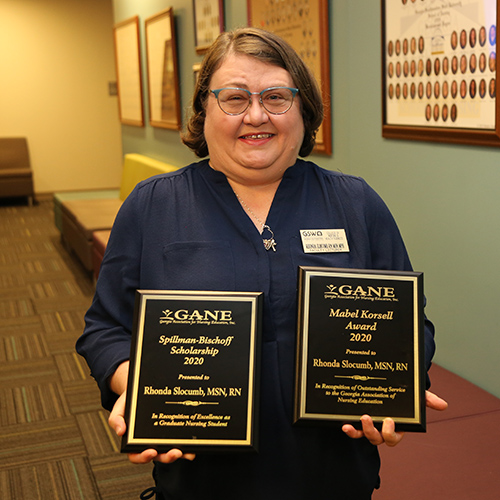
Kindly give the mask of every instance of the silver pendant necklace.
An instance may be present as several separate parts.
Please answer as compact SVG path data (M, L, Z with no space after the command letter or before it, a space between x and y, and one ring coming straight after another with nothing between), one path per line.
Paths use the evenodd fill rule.
M274 238L274 233L268 225L261 221L245 202L241 199L239 195L235 192L236 197L244 208L261 226L260 232L263 237L266 230L270 233L270 238L263 238L263 242L264 246L267 251L271 249L276 253L276 242Z

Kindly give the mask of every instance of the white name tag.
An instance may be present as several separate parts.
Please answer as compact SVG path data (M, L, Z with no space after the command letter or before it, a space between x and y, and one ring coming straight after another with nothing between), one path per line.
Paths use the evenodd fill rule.
M305 253L321 253L344 252L349 252L349 248L345 231L344 229L310 229L306 230L300 230L303 248Z

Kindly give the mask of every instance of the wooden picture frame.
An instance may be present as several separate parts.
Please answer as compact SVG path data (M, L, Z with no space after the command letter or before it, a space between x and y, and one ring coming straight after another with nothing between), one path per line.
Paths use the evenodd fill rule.
M325 107L323 123L318 131L314 152L331 155L332 151L332 134L330 100L331 102L330 78L329 9L327 0L283 0L271 3L266 0L247 0L247 4L249 25L272 31L284 38L297 52L311 69L319 84L322 92Z
M193 72L193 78L194 86L196 86L196 85L201 68L201 63L195 63L197 64L193 64L192 68Z
M498 87L496 55L498 46L496 31L500 0L465 0L432 4L427 0L381 0L382 31L382 134L384 138L454 143L487 146L500 146L500 112L497 100ZM475 15L470 17L470 9L474 9Z
M176 41L173 8L171 7L145 20L146 34L147 60L149 100L149 122L151 126L175 130L179 130L181 126L181 112L179 82Z
M139 27L139 18L136 16L115 24L113 29L118 97L119 118L121 123L129 125L144 127L143 96Z
M193 8L195 32L195 49L197 54L202 54L206 53L209 47L224 30L224 9L223 0L193 0Z

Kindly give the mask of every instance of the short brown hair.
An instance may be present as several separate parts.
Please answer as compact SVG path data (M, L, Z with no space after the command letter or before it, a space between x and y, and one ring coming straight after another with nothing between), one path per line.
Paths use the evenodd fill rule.
M304 124L304 138L299 152L300 156L304 157L310 154L315 144L316 133L323 120L323 103L318 85L313 75L292 47L285 41L274 33L256 28L241 28L230 32L222 33L212 45L205 57L201 66L194 92L192 106L193 113L187 124L186 131L182 137L183 142L201 158L208 155L208 148L204 135L205 109L210 90L209 86L212 75L220 66L229 53L251 56L265 63L272 64L288 71L298 89L301 102L301 112Z

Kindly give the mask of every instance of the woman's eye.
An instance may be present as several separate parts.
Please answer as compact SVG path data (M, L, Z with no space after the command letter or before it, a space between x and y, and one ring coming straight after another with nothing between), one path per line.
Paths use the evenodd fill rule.
M271 94L265 96L265 100L269 101L273 101L282 100L284 99L283 95L279 94Z

